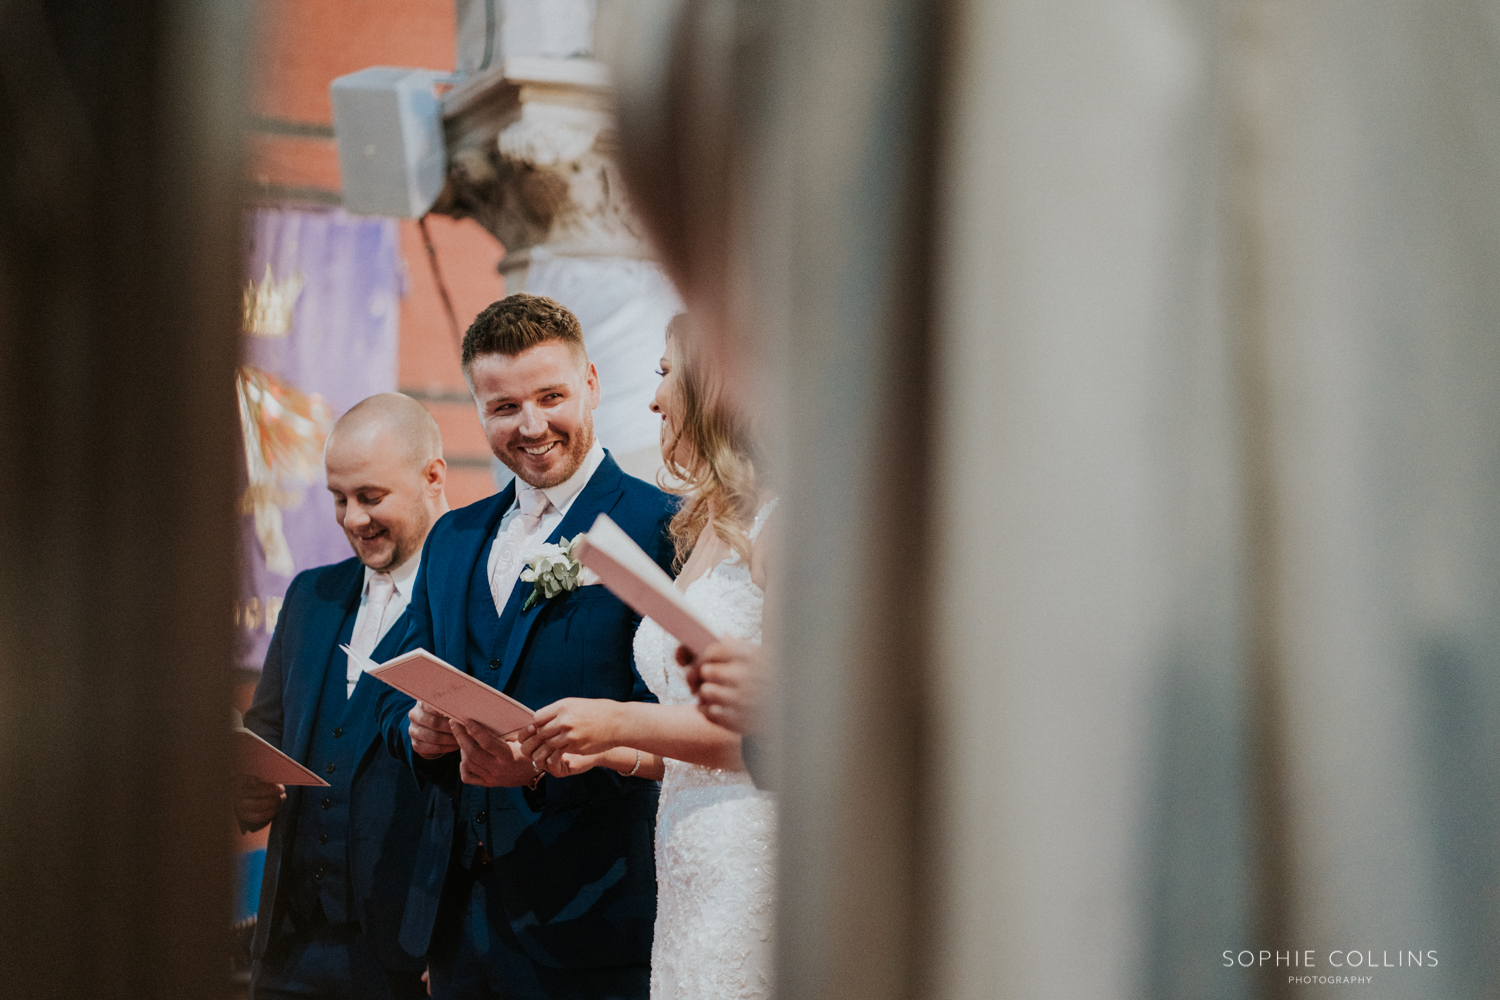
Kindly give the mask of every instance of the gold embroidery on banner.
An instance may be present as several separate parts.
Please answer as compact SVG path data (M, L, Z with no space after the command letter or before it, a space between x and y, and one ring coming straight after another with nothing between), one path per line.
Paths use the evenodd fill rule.
M256 535L261 544L267 568L278 575L292 576L296 568L283 531L282 511L300 506L305 493L297 484L309 484L322 473L322 448L332 425L331 411L320 396L301 392L278 377L246 365L238 372L237 389L249 486L240 501L241 513L254 514Z
M248 281L243 291L243 307L242 328L245 333L268 338L280 338L289 335L295 305L305 284L303 276L296 272L278 283L273 276L271 265L267 263L263 282Z
M267 635L273 634L285 601L282 595L268 595L263 598L253 597L240 601L235 601L233 607L234 625L253 633L262 628Z

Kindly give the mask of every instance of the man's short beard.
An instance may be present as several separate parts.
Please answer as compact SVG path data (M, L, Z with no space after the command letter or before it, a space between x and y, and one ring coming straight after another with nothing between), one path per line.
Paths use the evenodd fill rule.
M543 481L531 481L501 456L502 464L506 465L518 479L537 489L548 489L567 481L576 473L583 463L594 442L594 435L592 410L586 410L581 433L572 436L567 457L567 461L557 473Z
M420 543L425 537L425 526L420 536L413 532L399 537L393 535L390 555L386 563L380 566L373 566L361 559L362 563L375 572L388 572L403 565L413 555L420 550Z

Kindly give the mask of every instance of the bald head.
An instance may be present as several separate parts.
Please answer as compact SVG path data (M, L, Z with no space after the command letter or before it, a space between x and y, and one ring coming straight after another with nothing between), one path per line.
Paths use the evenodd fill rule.
M383 436L388 437L387 446L397 449L405 462L420 470L435 458L442 458L442 438L436 421L424 406L410 397L400 393L381 393L369 397L356 404L338 420L329 436L326 448L333 449L336 439L369 444Z
M338 420L325 445L325 468L329 490L333 494L337 519L359 558L374 570L392 570L420 551L430 525L447 509L441 435L435 420L422 404L400 393L381 393L361 401Z

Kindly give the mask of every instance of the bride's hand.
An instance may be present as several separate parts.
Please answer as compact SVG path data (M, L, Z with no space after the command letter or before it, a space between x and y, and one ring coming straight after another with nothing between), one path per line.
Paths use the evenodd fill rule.
M727 637L707 647L701 660L695 659L686 646L678 646L677 662L686 668L689 687L698 697L699 709L709 720L736 733L747 734L756 731L759 712L766 698L768 664L761 645L748 640Z
M583 755L598 754L621 744L618 734L621 703L606 699L565 698L537 711L528 737L523 741L522 752L540 765L545 765L552 756L564 752Z

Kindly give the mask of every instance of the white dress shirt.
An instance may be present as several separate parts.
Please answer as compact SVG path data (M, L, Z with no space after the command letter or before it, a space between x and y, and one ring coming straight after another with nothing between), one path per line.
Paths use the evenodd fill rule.
M416 554L406 560L401 566L390 572L393 584L393 592L379 627L377 645L406 610L410 601L414 581L421 564L422 549ZM357 635L367 615L370 590L370 581L376 571L365 565L363 572L363 585L353 633ZM347 696L351 696L361 674L360 668L352 659L348 659L346 666Z
M550 507L543 516L537 529L521 543L522 558L529 558L529 553L544 543L561 523L576 498L595 473L605 457L604 449L596 439L574 475L559 485L542 490L550 502ZM494 542L520 512L518 498L511 505L501 519L491 543L487 564L487 577L493 577L500 549ZM517 497L524 483L516 479Z

